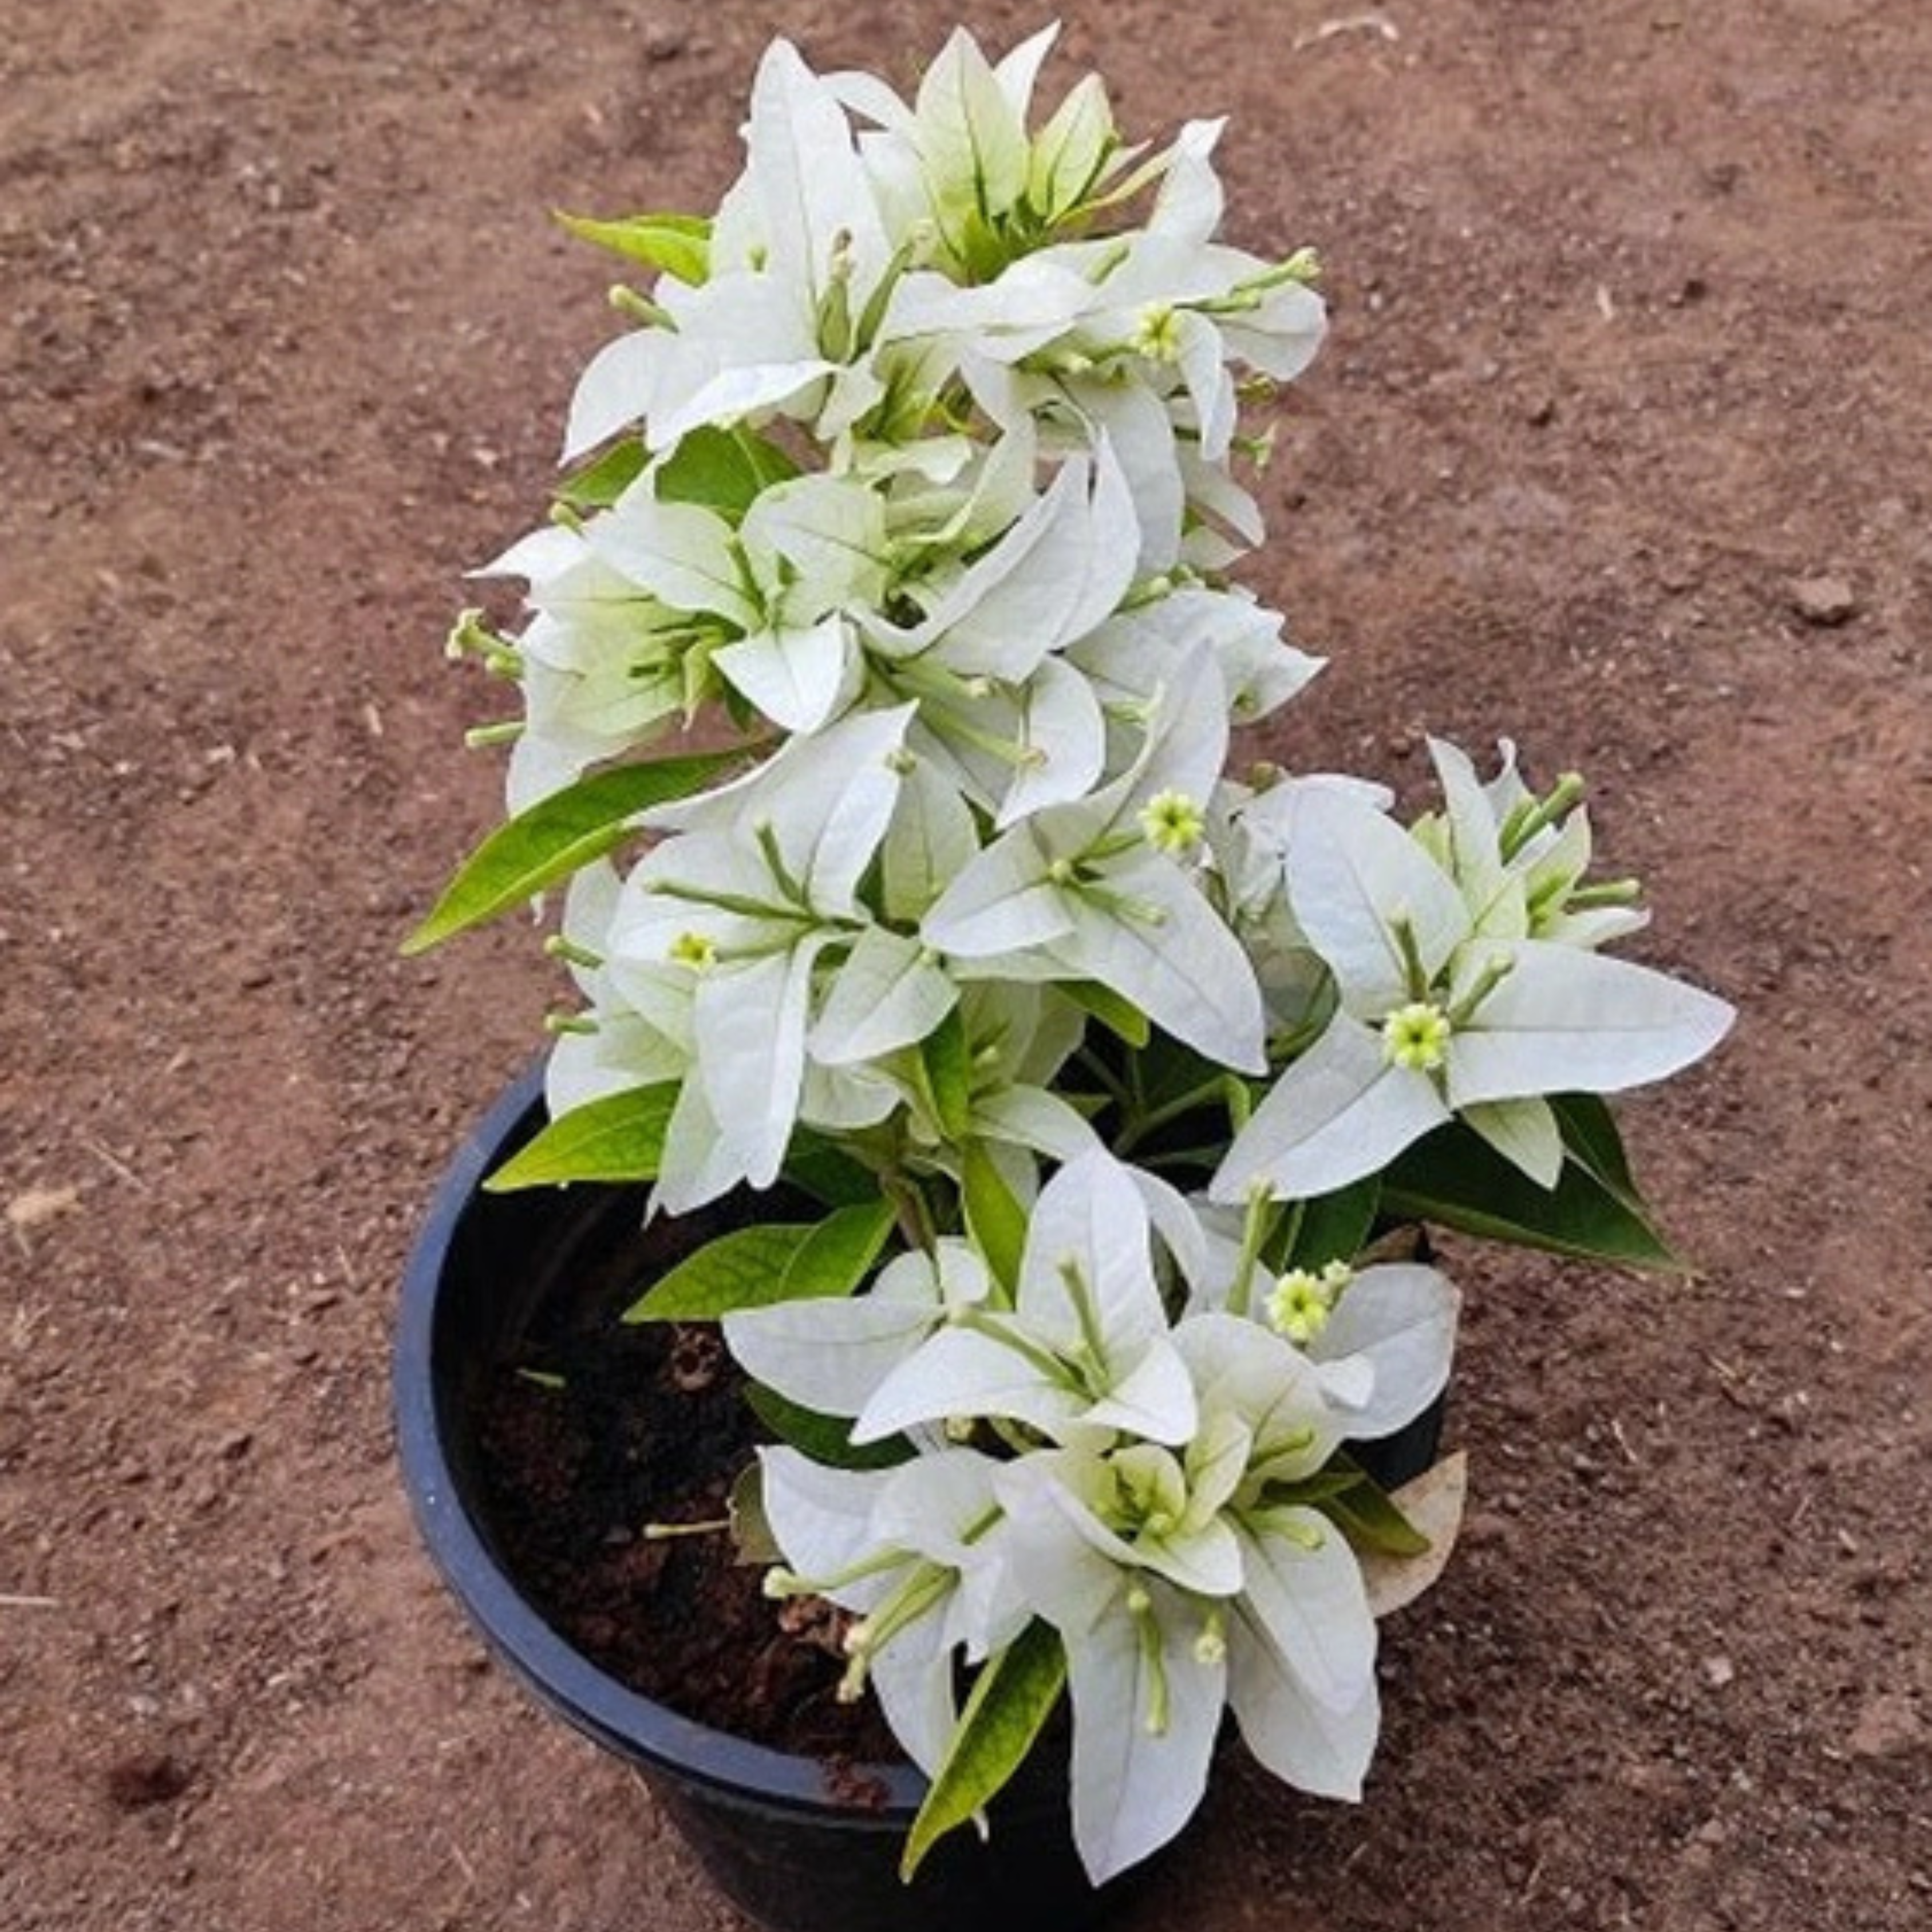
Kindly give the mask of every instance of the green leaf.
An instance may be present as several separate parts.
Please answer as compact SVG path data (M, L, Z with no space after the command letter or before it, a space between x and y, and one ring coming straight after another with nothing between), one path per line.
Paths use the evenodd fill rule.
M1339 1526L1353 1546L1391 1556L1408 1557L1424 1555L1431 1547L1430 1539L1414 1526L1386 1492L1344 1453L1339 1453L1330 1466L1342 1473L1352 1473L1356 1479L1346 1490L1321 1500L1318 1507Z
M628 835L634 815L651 806L688 796L747 756L749 747L728 752L693 754L627 764L590 775L518 814L490 835L466 860L428 916L403 944L404 956L416 955L530 898L614 848Z
M957 1144L965 1142L970 1136L972 1109L970 1048L962 1008L956 1004L938 1025L920 1044L920 1057L936 1119L944 1136Z
M1128 1045L1138 1048L1147 1047L1151 1036L1150 1022L1136 1004L1112 988L1091 980L1060 982L1060 989Z
M1599 1095L1574 1094L1554 1096L1550 1100L1568 1154L1610 1192L1641 1213L1642 1199L1628 1162L1618 1128L1609 1105Z
M658 500L694 504L737 518L770 486L798 476L798 466L781 449L749 430L704 425L688 432L672 456L659 467L654 481Z
M851 1419L827 1415L798 1405L766 1385L753 1382L745 1390L748 1406L776 1436L821 1464L849 1469L877 1470L898 1466L916 1453L903 1434L860 1446L850 1441Z
M908 1882L938 1839L982 1810L1022 1762L1061 1694L1066 1677L1066 1656L1060 1637L1050 1625L1036 1619L980 1670L947 1750L909 1833L902 1858L900 1876Z
M1343 1456L1336 1456L1313 1475L1287 1484L1271 1484L1268 1492L1269 1503L1292 1506L1322 1506L1365 1481L1365 1473Z
M580 511L595 511L613 505L644 469L649 454L640 438L629 436L617 442L567 478L556 493L558 501Z
M1016 1292L1028 1229L1028 1216L982 1142L976 1139L966 1142L962 1153L962 1204L969 1231L998 1282L1010 1296Z
M1459 1122L1436 1130L1399 1159L1385 1175L1381 1207L1389 1216L1430 1221L1479 1237L1542 1249L1576 1258L1639 1267L1681 1269L1682 1265L1640 1207L1576 1160L1566 1160L1554 1190L1544 1190Z
M1334 1260L1351 1263L1366 1245L1376 1220L1382 1184L1378 1175L1300 1203L1292 1236L1281 1264L1283 1270L1296 1268L1316 1272Z
M796 1299L836 1297L850 1294L875 1262L893 1225L893 1213L888 1203L838 1209L822 1221L803 1224L763 1224L733 1232L710 1241L664 1274L621 1317L623 1322L712 1320L734 1310L770 1306Z
M529 1187L580 1181L627 1183L652 1180L658 1171L666 1130L680 1089L677 1083L668 1082L631 1089L588 1102L552 1121L482 1184L487 1192L502 1192Z
M573 236L630 260L668 272L679 280L693 285L702 284L708 278L710 223L707 218L676 214L646 214L609 221L572 215L559 211L554 218Z
M795 1129L783 1166L783 1178L826 1206L836 1208L868 1204L879 1198L879 1183L873 1172L833 1142L806 1129Z

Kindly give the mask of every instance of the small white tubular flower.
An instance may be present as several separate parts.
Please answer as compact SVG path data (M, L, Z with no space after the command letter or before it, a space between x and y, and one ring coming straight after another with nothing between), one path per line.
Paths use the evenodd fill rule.
M1171 788L1153 794L1136 814L1146 841L1154 850L1178 857L1192 853L1201 843L1206 830L1206 815L1202 802L1184 792Z

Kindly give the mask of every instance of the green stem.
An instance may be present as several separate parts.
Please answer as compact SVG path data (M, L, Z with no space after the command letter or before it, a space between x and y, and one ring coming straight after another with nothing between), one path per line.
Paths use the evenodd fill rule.
M1262 1250L1276 1222L1272 1190L1264 1183L1258 1183L1250 1196L1244 1221L1242 1245L1228 1295L1228 1306L1230 1312L1245 1316L1250 1312L1252 1277ZM1298 1218L1300 1210L1298 1202L1294 1211Z
M1139 1143L1168 1124L1200 1107L1210 1104L1223 1092L1222 1076L1218 1072L1198 1087L1131 1119L1116 1141L1114 1151L1124 1159Z

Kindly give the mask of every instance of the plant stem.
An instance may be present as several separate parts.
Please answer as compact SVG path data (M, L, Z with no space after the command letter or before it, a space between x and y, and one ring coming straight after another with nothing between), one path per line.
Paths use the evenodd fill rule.
M1218 1072L1197 1088L1143 1113L1130 1120L1118 1138L1114 1150L1124 1159L1144 1138L1170 1122L1215 1100L1222 1092L1222 1076Z

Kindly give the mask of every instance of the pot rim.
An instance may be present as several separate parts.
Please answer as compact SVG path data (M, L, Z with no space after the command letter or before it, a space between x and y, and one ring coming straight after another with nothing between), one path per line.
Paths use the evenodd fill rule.
M419 1534L444 1582L494 1653L532 1694L567 1723L614 1754L684 1779L788 1809L844 1814L856 1828L909 1826L927 1789L926 1777L908 1761L840 1765L838 1780L884 1791L878 1805L838 1805L826 1762L748 1741L684 1716L624 1685L566 1642L520 1594L482 1535L447 1450L437 1398L439 1313L442 1279L459 1226L478 1198L481 1183L543 1104L544 1071L541 1059L503 1090L445 1168L404 1269L392 1360L393 1412L398 1458Z

